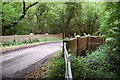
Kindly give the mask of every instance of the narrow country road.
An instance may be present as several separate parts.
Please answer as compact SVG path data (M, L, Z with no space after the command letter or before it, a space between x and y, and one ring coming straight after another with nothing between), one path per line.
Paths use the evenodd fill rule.
M5 53L1 56L0 57L3 59L0 62L1 64L2 62L2 74L3 78L8 77L12 77L10 78L16 77L20 77L24 75L25 75L26 71L27 71L31 70L32 66L40 63L41 62L45 61L45 57L46 58L51 55L55 54L57 52L62 49L62 42L58 42L54 43L44 44L41 45L28 48L18 50L12 51Z

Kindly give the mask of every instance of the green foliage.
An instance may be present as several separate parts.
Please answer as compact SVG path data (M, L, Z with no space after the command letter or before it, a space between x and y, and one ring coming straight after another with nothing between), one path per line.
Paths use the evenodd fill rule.
M40 42L49 42L56 41L60 41L60 39L55 38L51 37L53 38L45 37L43 39L38 37L34 37L36 38L27 39L29 38L21 39L21 41L15 41L15 39L13 39L7 40L2 43L3 46L7 46L16 45L26 44Z
M44 36L43 41L61 41L59 39L55 38L51 37L53 38L45 37Z
M91 52L93 53L87 55L87 57L83 57L77 58L74 56L72 56L71 61L71 68L73 76L73 79L77 79L92 78L119 78L120 71L119 73L120 65L119 66L120 59L119 54L120 53L116 52L117 47L116 46L116 41L112 40L109 41L108 40L106 44L101 46L94 52ZM48 73L47 78L64 78L65 76L65 66L64 59L60 57L56 57L58 58L52 58L50 62L54 62L51 64L50 63L49 69L47 73Z
M47 33L65 33L65 36L70 37L75 35L73 34L86 35L97 35L102 36L105 38L110 38L110 37L114 38L114 40L107 42L107 44L103 46L99 47L99 49L94 52L90 55L87 56L87 58L77 58L73 57L72 62L73 77L76 78L87 78L85 77L92 78L101 78L105 78L118 77L117 75L120 75L119 67L120 57L119 53L116 51L119 49L118 46L120 40L119 39L120 29L119 24L120 26L120 19L119 21L120 16L120 12L119 5L120 7L120 2L106 2L98 3L94 2L88 3L89 2L84 3L80 2L71 2L73 3L67 2L51 3L47 3L43 2L36 5L29 9L24 18L15 26L9 25L13 27L9 28L9 26L7 26L13 22L18 22L19 18L22 14L22 2L2 2L2 13L3 32L5 28L5 35L16 34L27 34L31 33L38 34L49 32ZM60 74L59 72L59 68L64 66L64 60L58 59L54 62L55 65L50 68L50 73L49 77L60 77L65 75L63 74L62 73L63 69L60 69ZM3 44L3 46L15 45L19 44L46 41L57 41L57 39L45 37L43 40L37 38L33 39L26 39L22 42L15 42L15 40L5 41ZM26 3L27 6L32 3ZM56 75L57 72L59 75ZM53 69L55 66L55 70Z
M65 78L65 65L64 58L62 58L62 52L57 53L60 54L55 57L51 58L50 58L49 62L50 62L48 66L48 70L45 72L47 72L47 76L46 74L45 78L52 79L60 80Z
M65 32L68 37L72 36L74 33L78 34L83 35L83 33L90 34L92 34L99 28L97 27L99 22L97 22L97 17L96 9L93 7L95 7L99 4L91 3L79 3L81 2L75 3L68 3L64 2L60 3L47 3L43 2L36 5L29 9L24 19L21 20L17 25L10 28L9 28L5 29L5 33L6 35L13 34L28 34L32 32L32 33L36 34L47 33L45 32L52 33L63 33ZM22 3L20 2L15 3L13 2L3 2L3 13L2 17L3 21L3 26L6 28L6 26L13 22L17 22L19 17L22 13L20 12L24 11L22 9ZM26 1L26 5L28 5L31 3L27 3ZM13 12L13 14L10 13ZM14 7L17 6L19 7ZM10 9L5 9L8 8Z
M7 40L2 43L3 46L7 46L14 45L15 44L15 40L13 39L9 39L11 40Z
M21 7L20 7L22 4L18 2L14 3L16 2L2 2L2 13L3 25L7 25L14 21L16 21L17 23L18 18L21 13ZM17 6L19 7L16 7Z
M50 38L46 37L42 40L47 41L48 41L48 39Z
M120 20L119 21L120 13L119 15L120 9L119 10L120 3L118 2L107 2L109 3L105 3L101 4L102 8L100 9L103 9L97 12L99 16L98 22L99 20L100 24L100 27L98 31L96 33L100 35L105 35L106 38L112 37L116 37L118 34L119 30Z
M86 3L79 2L71 3L67 2L57 3L47 3L47 4L44 2L38 4L29 9L24 19L20 21L19 21L18 25L6 29L6 26L13 22L18 22L19 18L18 20L19 17L22 13L22 2L5 2L1 3L3 7L2 8L2 16L3 30L3 32L5 27L5 33L6 35L13 34L28 34L32 32L32 33L36 34L47 33L45 32L52 33L63 33L67 34L64 36L70 37L74 35L74 33L81 35L84 35L84 33L88 35L88 34L93 35L100 35L98 36L106 35L103 37L107 38L112 37L116 37L117 34L118 36L118 27L120 23L119 16L119 6L120 6L119 2L98 3L94 2L90 3L86 2ZM32 4L26 2L26 5Z
M115 39L114 41L110 40L112 41L108 41L107 44L101 46L94 52L91 53L93 54L90 54L86 57L85 58L81 57L82 58L77 58L73 57L71 62L72 66L72 71L74 79L75 78L118 78L120 73L119 71L120 67L119 63L120 61L119 52L115 52L118 50L116 50L117 48Z

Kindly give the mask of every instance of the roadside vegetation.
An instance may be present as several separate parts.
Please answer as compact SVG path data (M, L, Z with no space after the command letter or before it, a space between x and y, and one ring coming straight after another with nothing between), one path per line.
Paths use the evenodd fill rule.
M120 64L119 60L120 62L120 57L118 52L117 51L118 47L115 45L119 44L114 40L110 40L105 43L106 44L99 46L101 47L98 47L96 51L92 52L90 55L88 52L86 57L81 57L83 56L76 58L76 56L72 55L71 60L71 66L73 78L73 80L79 79L90 78L120 78L120 74L119 69L120 71L120 65L118 64ZM42 66L43 67L43 71L42 72L37 74L37 72L36 72L33 74L26 76L26 78L35 78L34 74L35 75L38 75L37 76L37 78L47 79L51 79L51 80L53 79L60 80L65 78L65 61L63 57L62 59L62 54L63 54L61 50L60 52L59 52L51 58L46 61ZM37 70L37 71L41 71L42 70Z
M60 52L58 52L56 56L52 58L49 59L50 64L49 62L47 65L48 67L47 68L45 73L47 74L42 78L53 79L57 79L55 80L60 79L64 79L65 77L65 62L63 57L62 59L62 54L63 54L61 50Z
M115 51L117 48L115 44L113 45L112 45L108 43L105 43L107 44L100 46L95 52L91 52L93 53L87 55L87 57L85 57L77 58L73 57L71 62L72 66L72 70L74 79L77 78L117 78L119 77L119 73L118 71L120 68L119 64L118 63L119 59L118 56L120 55L114 55L118 52L115 52Z
M1 46L3 47L16 46L28 44L36 43L45 42L49 42L62 41L61 39L54 38L46 37L42 38L38 37L34 38L30 38L32 39L25 38L24 41L22 38L22 40L18 42L19 41L15 41L15 39L7 40L3 42Z
M37 68L32 72L27 74L27 76L26 74L24 78L28 79L33 78L37 78L45 80L43 79L50 79L50 80L54 79L52 80L60 78L64 78L65 74L64 73L65 69L64 58L62 58L62 51L60 51L47 60L42 64L38 65Z
M119 61L120 61L120 57L118 53L118 52L115 51L119 48L115 45L118 43L114 42L116 40L112 40L110 41L109 41L105 44L99 47L96 51L91 53L92 54L87 53L89 54L85 57L82 57L76 58L76 56L72 55L71 60L71 65L73 77L74 80L78 79L89 78L120 78L120 71L119 73L120 68ZM46 71L46 75L47 74L44 78L52 79L56 78L54 79L59 79L59 80L63 78L65 78L65 63L64 58L61 57L63 56L59 56L57 57L49 59L51 60L49 61L53 63L51 63L47 65L48 67ZM62 54L62 52L59 53Z

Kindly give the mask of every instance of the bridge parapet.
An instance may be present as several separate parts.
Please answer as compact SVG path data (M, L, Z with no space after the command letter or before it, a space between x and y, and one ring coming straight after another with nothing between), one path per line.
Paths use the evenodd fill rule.
M70 39L65 39L64 41L66 42L67 46L67 48L70 52L71 53L77 56L81 56L83 51L85 52L88 51L93 51L94 50L101 45L104 44L105 41L106 40L100 37L94 36L81 36L79 37L78 37Z

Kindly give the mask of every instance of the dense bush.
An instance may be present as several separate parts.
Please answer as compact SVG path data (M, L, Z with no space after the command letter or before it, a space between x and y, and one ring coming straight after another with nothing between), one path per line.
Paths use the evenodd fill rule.
M120 57L116 51L117 51L116 40L110 40L112 41L108 41L105 45L100 46L94 53L93 51L91 55L90 53L86 58L80 57L82 58L77 58L73 57L72 60L72 69L74 78L82 78L80 77L85 78L112 78L119 77L119 74L120 66L118 62L120 62Z
M82 58L77 58L73 57L72 60L72 67L73 77L76 78L113 78L117 77L116 73L114 71L116 70L111 71L111 69L115 66L109 63L113 60L110 59L110 55L112 55L114 54L110 52L113 51L110 46L106 44L107 45L100 46L99 49L98 48L95 52L91 52L93 53L89 55L85 58L81 57Z

